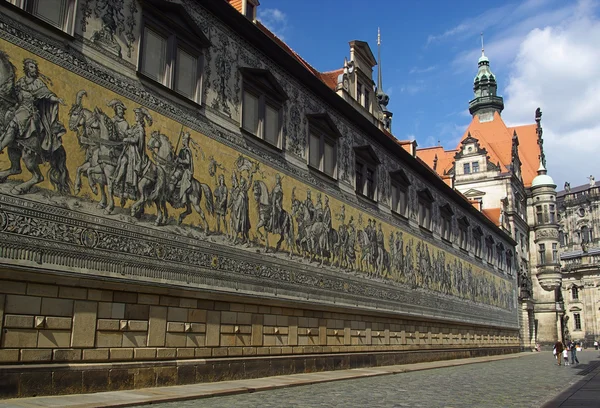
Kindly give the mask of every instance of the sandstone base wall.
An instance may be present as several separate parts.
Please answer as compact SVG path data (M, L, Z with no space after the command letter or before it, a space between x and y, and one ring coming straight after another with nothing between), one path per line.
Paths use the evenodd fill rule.
M9 397L86 392L202 382L359 367L428 361L515 352L519 351L518 329L476 326L458 322L403 318L401 309L395 314L347 308L321 307L296 301L271 300L159 285L146 285L15 270L0 270L0 397Z

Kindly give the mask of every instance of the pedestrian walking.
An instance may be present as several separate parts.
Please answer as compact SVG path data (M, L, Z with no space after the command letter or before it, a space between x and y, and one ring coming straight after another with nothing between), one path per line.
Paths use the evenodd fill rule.
M562 355L564 360L564 365L567 366L569 365L569 359L568 352L568 348L564 348L563 351Z
M599 344L597 340L595 340L594 343L595 350L598 350L599 348Z
M557 341L554 346L553 354L556 357L557 363L560 367L561 364L561 360L562 354L564 347L561 341Z
M571 364L575 364L575 363L579 364L579 361L576 354L577 352L577 345L573 342L570 343L571 359Z

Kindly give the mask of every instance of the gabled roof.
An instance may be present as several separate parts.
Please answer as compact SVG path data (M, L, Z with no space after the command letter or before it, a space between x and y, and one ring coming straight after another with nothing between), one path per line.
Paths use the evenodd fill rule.
M532 124L513 127L508 127L499 114L495 111L493 120L482 122L475 116L465 131L456 149L446 151L440 146L418 149L416 155L432 168L435 155L439 158L436 171L439 175L443 175L451 168L454 161L454 154L459 150L462 142L470 136L478 140L480 147L486 149L491 163L500 165L500 172L508 172L512 163L512 138L515 131L518 135L519 143L518 151L521 164L521 170L524 186L529 187L536 176L539 163L539 150L536 124Z
M499 223L500 218L501 210L500 208L490 208L486 209L483 209L482 212L487 218L495 224L495 225L500 226L500 221Z
M321 79L327 86L333 90L337 89L338 79L339 75L343 74L344 70L344 68L339 68L339 69L331 71L326 72L322 72L319 74Z

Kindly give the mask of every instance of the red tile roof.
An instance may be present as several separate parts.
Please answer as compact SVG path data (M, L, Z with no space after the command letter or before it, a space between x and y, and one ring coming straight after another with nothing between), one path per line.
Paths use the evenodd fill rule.
M345 68L341 68L333 71L324 72L320 73L320 77L321 79L330 89L335 90L337 86L338 80L339 75L343 73L344 69Z
M435 157L437 156L437 161L436 172L441 176L442 176L453 167L454 157L458 149L445 151L442 146L436 146L434 147L429 147L425 148L417 149L417 156L431 168L433 169L434 165Z
M482 212L486 217L492 221L495 225L500 226L500 221L499 223L500 218L501 210L500 208L490 208L486 209L483 209Z

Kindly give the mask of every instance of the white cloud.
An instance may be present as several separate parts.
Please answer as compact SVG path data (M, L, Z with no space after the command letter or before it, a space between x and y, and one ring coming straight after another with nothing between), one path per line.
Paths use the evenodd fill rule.
M544 144L549 173L561 189L564 181L571 181L573 186L586 183L585 177L596 172L599 177L597 162L600 151L600 49L597 45L600 41L600 20L595 15L597 3L589 1L580 1L576 7L571 7L569 16L560 23L531 30L521 43L513 63L505 91L505 109L503 116L508 124L513 125L533 122L535 108L539 106L543 112L542 124L544 131Z
M257 18L272 32L283 41L285 41L285 35L289 28L287 15L279 9L260 8L260 6L257 10L258 14Z
M436 66L432 65L434 66L429 66L425 68L423 68L413 67L409 72L409 74L419 74L428 73L434 71L436 68Z

